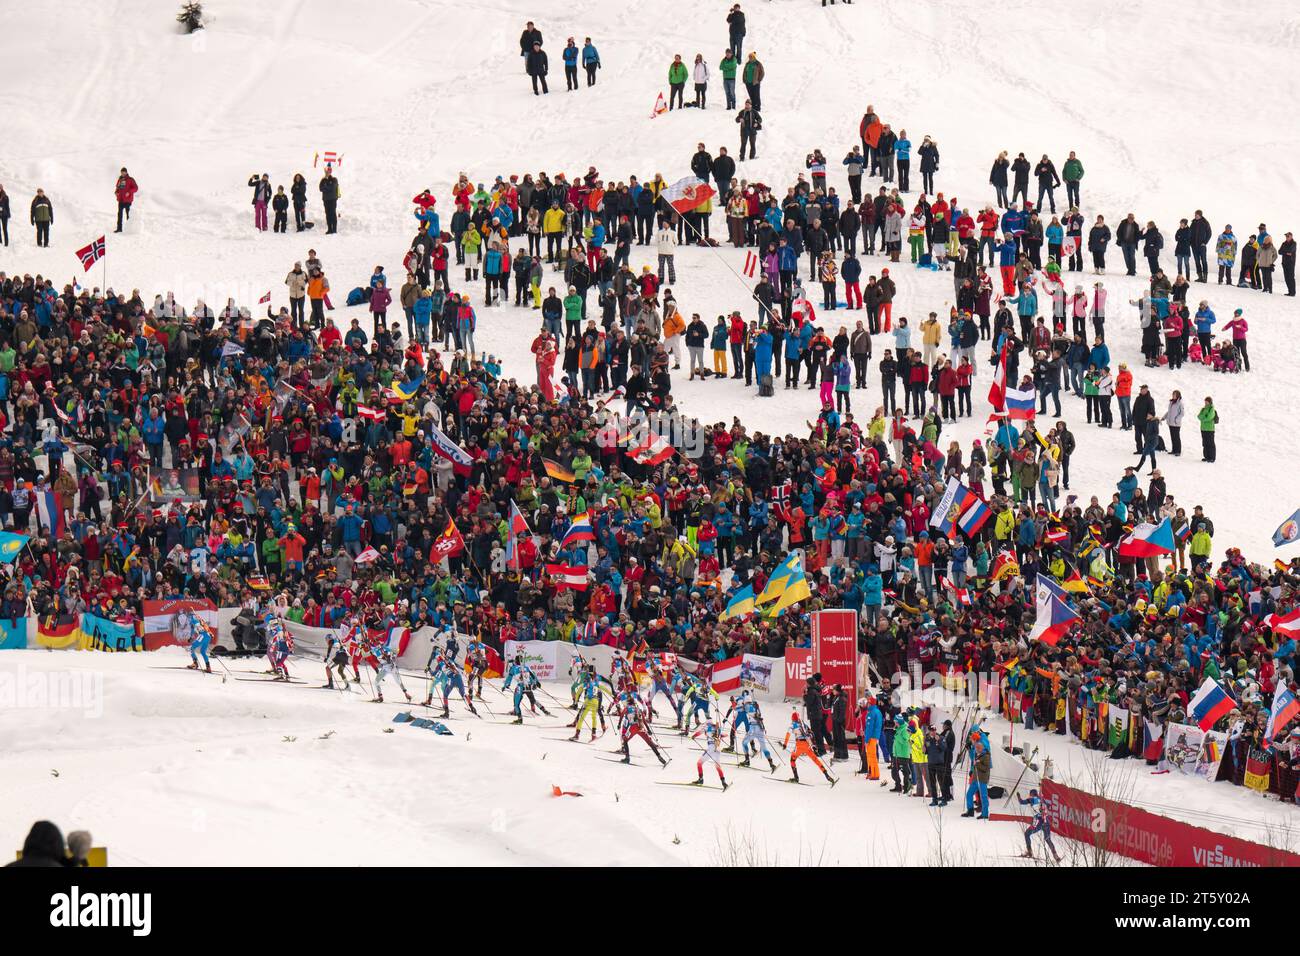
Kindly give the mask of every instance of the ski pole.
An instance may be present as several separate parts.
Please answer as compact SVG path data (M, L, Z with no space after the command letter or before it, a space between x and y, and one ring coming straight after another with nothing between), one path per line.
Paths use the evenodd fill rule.
M1026 762L1020 774L1004 802L1004 807L1009 805L1010 799L1015 795L1019 785L1023 778L1030 768L1028 762Z

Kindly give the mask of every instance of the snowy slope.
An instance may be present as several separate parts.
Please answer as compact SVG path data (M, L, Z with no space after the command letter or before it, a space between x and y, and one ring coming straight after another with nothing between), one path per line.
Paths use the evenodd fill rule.
M383 263L392 277L411 232L409 197L429 186L443 199L459 170L482 182L510 172L600 169L607 177L684 175L695 144L736 146L733 118L718 108L648 117L673 53L704 52L715 65L725 44L725 2L609 4L575 0L553 15L518 0L471 9L448 0L208 2L210 29L192 38L176 34L169 10L143 0L72 1L7 10L0 51L16 82L0 88L7 133L0 178L14 200L13 244L0 252L0 270L83 278L72 251L112 227L114 175L126 164L142 186L129 234L109 237L108 283L221 304L229 294L250 307L269 288L281 304L285 271L313 245L322 255L338 297ZM93 827L123 862L247 862L588 861L593 845L608 863L713 862L720 829L752 826L784 863L819 854L828 833L854 828L851 844L836 837L830 862L928 862L934 842L934 820L920 807L854 781L829 792L764 784L747 770L735 795L704 795L626 782L691 775L601 764L575 744L542 742L543 732L457 722L473 739L438 740L406 728L381 736L393 710L316 692L149 669L170 660L25 653L4 655L3 667L102 669L108 709L99 721L63 712L0 713L6 813L0 843L14 843L36 814ZM747 45L767 66L761 157L740 172L783 189L815 146L835 162L852 143L867 102L916 140L932 134L944 154L938 185L972 206L985 202L988 165L1000 149L1083 158L1085 216L1156 218L1165 232L1199 206L1217 229L1230 220L1243 238L1262 219L1276 235L1300 223L1293 157L1300 133L1274 105L1295 101L1300 16L1279 1L1230 10L1204 0L1047 6L1010 0L991 15L957 2L886 0L824 10L812 0L750 1ZM1265 559L1273 526L1296 505L1276 488L1298 459L1286 440L1295 415L1288 395L1294 303L1198 285L1221 317L1246 308L1257 372L1227 380L1196 368L1144 375L1160 402L1177 386L1192 409L1213 393L1223 420L1217 466L1200 465L1195 427L1185 428L1185 457L1160 463L1180 503L1204 503L1219 528L1218 541ZM343 152L340 235L258 235L251 229L247 177L256 170L285 185L320 149ZM818 407L806 391L762 401L733 382L679 383L687 410L776 432L800 431ZM748 289L735 279L744 252L681 250L675 292L683 309L706 317L748 306ZM1106 500L1131 452L1131 435L1083 428L1082 403L1067 399L1065 413L1079 437L1072 487ZM1220 817L1218 829L1238 828L1262 806L1244 793L1141 776L1143 799ZM506 358L507 373L531 380L532 313L483 309L479 345ZM596 88L565 95L558 52L568 34L594 37L605 63ZM898 314L946 313L951 279L898 265ZM516 52L525 19L537 20L555 63L551 96L533 98ZM1141 371L1135 310L1117 306L1107 327L1113 355ZM51 249L33 248L25 208L37 185L52 196L57 213ZM1007 824L1004 841L957 840L971 859L1003 854L1020 839ZM977 420L955 430L965 443L982 431L988 366L975 386ZM1082 752L1042 736L1044 751L1076 773ZM1137 281L1107 276L1113 305L1137 296ZM874 374L870 392L853 396L859 417L868 416L879 394ZM580 801L549 797L552 783L589 794Z

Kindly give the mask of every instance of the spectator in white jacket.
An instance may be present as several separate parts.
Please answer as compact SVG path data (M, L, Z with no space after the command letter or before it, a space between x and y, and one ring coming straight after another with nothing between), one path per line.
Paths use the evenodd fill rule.
M667 270L668 282L676 285L675 260L675 248L677 243L675 231L668 223L661 218L659 227L656 233L656 238L658 258L658 276L661 286L665 280L665 270Z
M706 109L706 90L709 78L709 68L702 54L696 53L693 69L693 78L695 93L694 106L701 109Z

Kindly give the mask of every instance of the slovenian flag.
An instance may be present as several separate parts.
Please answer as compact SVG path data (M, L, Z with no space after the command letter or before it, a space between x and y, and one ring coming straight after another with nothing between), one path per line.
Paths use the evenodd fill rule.
M574 544L584 541L595 541L595 536L590 517L589 512L585 511L574 517L561 542L561 550L565 549Z
M1202 731L1209 731L1219 719L1229 713L1236 707L1236 703L1218 682L1211 678L1206 678L1189 703L1188 714Z
M1158 524L1145 522L1135 527L1130 535L1120 541L1119 550L1120 556L1140 558L1152 557L1173 552L1176 548L1170 519L1166 517Z
M1031 420L1035 418L1036 412L1036 394L1033 388L1026 389L1006 389L1005 396L1005 405L1008 417L1014 420Z

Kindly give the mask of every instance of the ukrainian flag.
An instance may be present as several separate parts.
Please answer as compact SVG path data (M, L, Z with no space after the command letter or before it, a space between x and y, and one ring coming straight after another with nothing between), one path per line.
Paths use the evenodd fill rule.
M777 602L768 612L776 613L796 602L807 599L811 593L803 568L801 551L796 550L791 552L774 571L762 593L755 603L761 605L773 601Z
M751 584L738 591L730 601L719 619L724 620L753 613L756 609L756 600L752 584Z
M394 382L391 386L391 390L395 396L404 401L410 401L416 396L424 380L425 376L423 374L408 382Z

